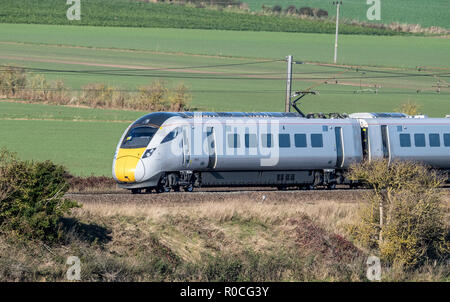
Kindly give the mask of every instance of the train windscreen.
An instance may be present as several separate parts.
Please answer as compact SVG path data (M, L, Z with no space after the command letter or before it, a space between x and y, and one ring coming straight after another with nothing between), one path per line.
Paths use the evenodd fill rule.
M121 148L129 149L136 148L146 148L149 143L158 129L157 128L149 127L135 127L137 128L132 128L127 134L124 139L121 145Z

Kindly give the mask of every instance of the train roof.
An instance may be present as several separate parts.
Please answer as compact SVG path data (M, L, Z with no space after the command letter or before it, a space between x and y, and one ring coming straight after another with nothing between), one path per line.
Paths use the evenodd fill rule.
M179 114L182 115L180 116L187 118L192 118L197 114L201 114L202 117L259 117L278 117L276 118L283 117L301 117L301 115L297 113L291 112L286 112L288 113L282 112L184 112Z
M382 112L380 113L353 113L348 116L351 118L406 118L410 116L408 115L403 113L399 113L395 112L391 113Z
M150 113L136 120L131 127L146 126L160 127L168 118L177 117L191 119L197 116L207 118L235 117L244 118L303 118L299 113L291 112L213 112L153 112L155 113ZM401 119L403 124L404 122L421 123L417 120L425 120L429 119L425 116L418 118L401 113L353 113L348 116L352 119L357 119L372 120L372 123L377 123L386 120L397 120ZM445 123L449 122L450 120L446 119Z
M133 127L140 126L155 126L159 127L168 119L172 117L190 118L194 118L194 116L205 117L232 117L267 118L274 117L272 118L291 117L297 117L301 118L301 115L297 113L291 112L286 113L282 112L250 112L252 113L244 112L154 112L141 117L133 123Z

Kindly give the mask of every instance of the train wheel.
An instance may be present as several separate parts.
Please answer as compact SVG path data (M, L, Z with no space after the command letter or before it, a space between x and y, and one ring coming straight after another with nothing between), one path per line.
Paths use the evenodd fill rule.
M173 188L174 192L180 192L180 186L174 186Z
M191 185L184 187L184 191L187 192L192 192L193 190L193 186Z
M131 189L131 193L134 194L140 194L141 193L141 189Z
M336 189L336 184L334 183L332 184L328 184L327 187L328 190L332 190Z
M309 190L314 190L317 188L313 185L308 185L307 188Z
M157 192L160 193L165 193L170 192L170 188L168 187L161 186L157 188Z
M151 193L153 189L151 188L146 188L145 191L145 193Z

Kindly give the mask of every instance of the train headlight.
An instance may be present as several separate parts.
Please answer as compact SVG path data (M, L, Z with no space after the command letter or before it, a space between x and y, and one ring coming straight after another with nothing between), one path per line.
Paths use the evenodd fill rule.
M143 159L146 158L150 157L154 152L156 149L157 148L152 148L147 150L146 150L142 157Z

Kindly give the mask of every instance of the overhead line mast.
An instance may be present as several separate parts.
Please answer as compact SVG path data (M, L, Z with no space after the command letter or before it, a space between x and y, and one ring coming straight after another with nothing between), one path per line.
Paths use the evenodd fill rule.
M342 5L342 1L338 1L334 2L333 0L333 5L337 5L336 22L336 27L335 40L334 57L334 62L336 65L337 61L337 57L338 41L338 37L339 19L340 9L340 5Z
M285 108L285 112L290 112L291 104L291 99L292 79L292 71L293 57L294 56L290 55L286 57L287 61L287 78L286 93Z

